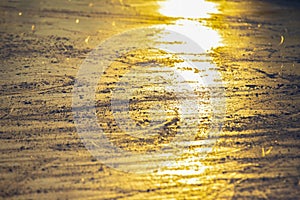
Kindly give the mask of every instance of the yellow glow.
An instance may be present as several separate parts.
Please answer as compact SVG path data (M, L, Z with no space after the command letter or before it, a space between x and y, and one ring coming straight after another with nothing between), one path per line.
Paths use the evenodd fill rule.
M202 0L166 0L168 1L164 1L160 2L160 7L159 12L164 15L167 16L171 17L192 18L206 18L210 16L209 14L212 13L217 13L218 11L216 7L216 4Z
M218 32L206 26L204 21L201 21L200 18L208 18L211 14L219 13L215 3L204 1L206 0L167 0L159 3L160 8L158 12L165 16L178 18L173 25L163 25L161 27L181 34L192 40L200 46L206 52L216 47L222 46L222 39ZM177 181L183 184L198 184L202 182L198 175L204 174L207 167L202 165L200 161L196 162L188 159L184 159L169 166L170 168L164 170L158 173L160 174L164 174L180 176L183 178ZM181 63L176 63L175 65L181 76L193 87L199 87L203 86L201 75L197 71L202 69L197 69L185 62ZM212 72L206 71L212 78L211 83L214 83L213 74ZM200 110L210 110L209 105L205 108L200 106ZM189 113L187 110L185 113Z
M217 7L215 3L209 2L202 0L188 0L184 1L180 0L169 0L159 3L160 7L159 12L163 15L173 17L182 18L175 22L175 25L168 26L168 29L170 29L180 33L188 37L197 43L203 50L207 51L217 47L222 46L221 38L218 32L206 26L202 23L197 20L190 20L190 18L205 18L209 17L211 13L218 13Z
M175 162L172 164L169 163L169 168L158 172L157 174L162 175L176 176L181 177L176 181L183 184L193 185L194 184L201 184L203 180L202 176L206 170L211 168L202 164L201 163L201 162L187 158L180 161ZM177 168L180 166L180 169Z
M217 47L222 46L221 36L218 33L218 32L210 28L203 25L197 21L193 21L185 19L181 20L177 20L175 25L168 26L168 29L178 32L186 36L197 43L203 50L207 51Z

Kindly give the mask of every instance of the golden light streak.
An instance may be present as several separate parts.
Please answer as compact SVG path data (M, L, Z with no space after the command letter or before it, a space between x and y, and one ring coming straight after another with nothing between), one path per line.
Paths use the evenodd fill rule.
M169 28L174 29L174 31L179 32L193 40L198 43L200 47L206 51L217 47L222 46L222 41L221 37L218 32L206 26L201 22L200 18L208 18L211 13L218 13L217 7L215 3L209 2L202 0L189 0L185 1L179 0L169 0L167 1L160 2L160 7L159 11L161 14L166 16L180 18L180 19L176 21L174 26L168 27ZM190 19L193 18L193 20Z
M218 11L216 5L216 4L202 0L184 0L186 1L180 0L166 0L168 1L164 1L160 2L160 7L159 12L163 15L171 17L192 18L205 18L210 17L210 13L217 13Z
M279 45L282 45L284 42L284 36L281 36L281 37Z
M216 48L222 46L222 39L218 32L204 25L205 19L202 18L209 18L211 13L218 13L217 7L215 3L204 1L206 0L188 0L184 1L180 0L167 0L159 3L160 7L159 12L165 16L178 18L173 25L164 25L161 27L165 27L168 29L182 34L195 42L206 52L210 51L211 49ZM200 161L194 162L188 159L184 159L179 162L177 162L169 168L158 173L170 175L180 176L183 178L179 181L183 184L197 184L202 183L198 176L200 176L207 170L207 166L202 165ZM199 76L199 69L194 70L193 66L187 65L187 63L175 63L178 70L185 67L189 67L189 70L184 70L180 73L185 79L190 81L194 83L196 87L202 86L201 79Z

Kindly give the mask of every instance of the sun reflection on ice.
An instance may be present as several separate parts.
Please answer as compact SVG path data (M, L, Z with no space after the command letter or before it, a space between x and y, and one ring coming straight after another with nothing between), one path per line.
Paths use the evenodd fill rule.
M205 18L210 17L210 13L217 13L218 11L216 4L212 3L213 2L208 2L204 0L184 0L186 1L178 0L169 0L165 1L159 2L160 6L159 12L164 15L167 16L172 17L193 18Z
M158 3L160 7L159 12L165 16L177 18L173 25L162 25L159 27L182 34L199 45L204 51L192 52L198 56L190 56L190 58L203 59L208 59L205 61L199 61L206 66L213 65L212 60L208 55L202 56L214 48L222 46L222 38L217 31L205 25L205 18L209 18L211 14L219 13L217 6L217 4L203 0L188 0L184 1L180 0L167 0ZM166 168L158 172L159 175L180 176L178 182L182 184L192 185L195 184L201 184L205 171L211 167L201 163L201 160L198 156L198 159L192 155L191 155L186 158L183 158L179 161L175 161L174 163L170 163ZM177 68L180 72L181 76L197 85L203 85L202 80L203 74L210 76L205 79L209 81L211 85L217 85L220 84L216 82L213 75L218 72L206 70L204 73L198 73L204 70L200 68L195 68L191 65L187 65L187 63L176 63ZM199 148L195 148L188 153L194 154L199 151L199 156L202 155L205 148L201 144ZM192 68L189 70L181 70L188 66ZM208 143L208 140L203 141L203 144ZM184 52L188 54L190 53Z
M201 23L197 21L185 19L181 19L176 21L175 25L170 25L169 24L168 29L178 32L188 37L197 43L203 50L208 51L212 49L217 47L222 46L222 41L221 37L218 32L210 28L205 26Z
M188 0L184 1L180 0L168 0L159 3L160 7L159 12L164 16L180 18L180 19L176 21L174 25L169 25L168 28L169 29L176 31L185 35L191 39L198 43L198 44L203 50L207 51L213 48L218 47L222 45L222 41L221 37L218 32L206 26L201 21L202 18L206 18L210 17L210 14L219 12L215 3L209 2L202 0Z

